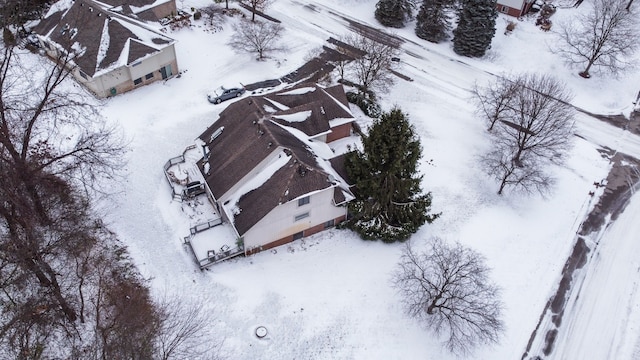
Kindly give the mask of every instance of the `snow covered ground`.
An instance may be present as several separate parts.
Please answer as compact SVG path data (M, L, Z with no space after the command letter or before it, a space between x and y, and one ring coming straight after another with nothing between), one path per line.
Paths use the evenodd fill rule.
M303 64L305 56L330 38L348 33L349 18L379 27L373 17L376 0L276 0L266 13L283 21L288 51L258 63L249 55L236 54L225 44L231 35L231 18L220 32L207 32L199 21L195 27L167 34L178 40L177 53L182 76L109 99L103 113L111 120L121 124L130 141L127 180L113 200L111 226L118 232L157 294L173 293L201 300L211 313L211 324L225 341L225 351L230 359L453 359L434 336L404 314L389 279L403 246L363 241L348 231L332 230L247 258L236 258L201 273L183 242L192 224L175 200L161 168L168 159L180 154L215 119L226 104L210 105L205 96L215 88L281 77ZM396 104L408 113L422 141L424 156L421 167L424 177L423 188L433 193L433 210L443 214L434 224L424 227L409 241L419 249L434 237L461 242L486 255L495 281L502 287L506 331L499 345L479 349L470 359L519 359L550 295L554 292L579 224L597 200L587 195L594 183L606 177L610 164L596 151L599 144L640 156L638 137L581 114L575 144L566 165L551 169L558 180L552 196L496 195L497 185L480 171L476 159L489 145L483 124L473 114L468 91L474 82L488 82L495 74L525 71L549 72L566 82L576 95L574 104L595 113L628 114L639 89L640 75L636 70L616 79L596 74L589 81L576 76L577 69L568 69L547 47L554 40L552 32L541 32L529 18L519 22L511 35L502 34L507 18L500 17L491 52L483 59L460 58L452 52L450 43L432 44L416 38L411 24L395 34L405 39L399 71L415 80L411 83L400 79L381 98L385 110ZM629 209L607 231L600 244L601 257L593 256L599 270L587 273L568 329L558 349L558 359L631 359L640 357L638 293L637 230L626 228L637 218L640 204L636 196ZM579 10L559 8L553 19L570 21L575 12L587 9L587 2ZM207 0L186 0L177 4L186 8L208 5ZM256 326L266 326L269 335L260 340L253 334ZM609 310L593 310L598 316L586 317L597 305ZM603 352L587 351L601 345ZM591 335L608 334L591 341Z

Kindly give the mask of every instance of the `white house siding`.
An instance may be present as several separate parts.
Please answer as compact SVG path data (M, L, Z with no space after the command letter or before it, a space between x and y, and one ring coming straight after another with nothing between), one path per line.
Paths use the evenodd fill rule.
M86 79L80 75L79 71L75 71L74 75L76 79L99 97L102 98L114 95L110 90L115 87L115 93L118 94L126 92L138 87L156 81L163 80L159 69L170 64L171 68L172 76L177 75L178 71L174 44L172 44L158 53L150 57L145 59L135 66L117 68L96 77ZM142 83L134 86L133 80L141 77ZM146 74L153 73L153 78L146 80Z
M131 90L131 80L129 77L129 73L125 67L120 67L100 76L92 78L88 82L81 77L76 76L76 78L99 97L102 98L107 97L111 95L110 90L112 88L116 88L116 94Z
M277 207L264 217L243 235L244 244L246 252L251 252L277 240L284 238L345 215L346 211L346 207L333 205L333 200L334 188L329 188L311 195L309 203L298 207L298 200L294 200ZM295 221L295 216L309 212L309 216L301 220Z
M176 56L174 44L171 44L158 53L141 61L138 65L132 66L129 67L132 81L134 79L141 78L144 80L145 75L153 72L157 72L156 76L160 78L159 69L167 65L176 64ZM177 66L172 66L172 75L176 75L178 71Z

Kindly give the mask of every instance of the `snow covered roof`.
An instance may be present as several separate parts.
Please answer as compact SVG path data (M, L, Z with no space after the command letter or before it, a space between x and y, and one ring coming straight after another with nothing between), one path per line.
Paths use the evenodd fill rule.
M61 0L53 6L43 19L34 29L36 33L61 47L66 51L77 53L74 60L83 72L90 76L95 76L122 66L131 65L147 56L153 54L174 43L172 39L149 29L139 22L108 10L105 4L89 0Z
M340 187L342 196L337 196L344 202L353 198L346 183L329 161L335 155L326 143L311 139L320 132L329 129L329 122L336 116L354 119L346 105L346 97L341 85L327 89L315 84L302 84L292 88L270 94L246 98L231 104L220 114L220 118L199 137L205 144L210 154L198 164L214 196L219 199L223 196L229 201L222 205L230 210L236 228L241 235L277 206L314 192L333 187ZM250 172L252 185L239 184ZM278 161L262 161L277 154ZM314 91L294 91L305 88ZM227 193L233 188L233 194Z
M99 1L109 6L111 11L117 12L127 16L143 20L152 21L157 21L159 14L154 12L153 10L159 8L162 4L173 3L167 8L176 11L175 0L101 0ZM170 15L166 10L159 15L164 16Z
M342 86L334 86L327 89L314 84L303 84L278 92L265 95L264 97L269 100L269 105L275 110L272 114L273 119L280 124L293 127L304 132L308 136L316 136L326 133L332 127L330 121L337 119L346 119L346 122L353 121L353 116L348 107L348 103Z

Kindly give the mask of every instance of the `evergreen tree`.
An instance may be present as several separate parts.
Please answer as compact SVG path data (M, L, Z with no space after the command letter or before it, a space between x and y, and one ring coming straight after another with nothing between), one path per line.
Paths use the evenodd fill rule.
M449 10L453 5L452 0L424 0L416 17L416 25L415 32L418 37L435 43L443 41L447 39L448 33L451 29Z
M416 7L415 2L418 0L379 0L377 4L376 3L375 17L382 25L395 28L401 28L405 26L405 22L412 16L412 10Z
M495 33L495 24L498 14L496 8L496 0L463 0L461 9L459 13L458 27L454 30L453 47L454 51L460 55L472 57L482 57L490 47L492 39Z
M400 109L396 108L387 113L383 113L380 119L376 119L370 129L368 136L363 138L363 151L355 151L346 155L346 166L348 175L355 184L357 198L349 203L349 211L352 216L344 225L358 232L362 238L367 240L380 239L386 242L404 241L425 222L430 223L437 218L440 214L429 214L431 203L431 193L423 194L420 185L422 177L417 175L417 165L421 155L421 144L405 115Z

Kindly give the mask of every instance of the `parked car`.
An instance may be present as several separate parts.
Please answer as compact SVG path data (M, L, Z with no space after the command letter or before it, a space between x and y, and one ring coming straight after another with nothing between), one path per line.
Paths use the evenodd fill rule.
M228 89L222 88L222 92L218 95L219 94L213 95L208 95L208 101L215 104L218 104L229 99L241 96L246 91L243 86L240 88L232 88Z

